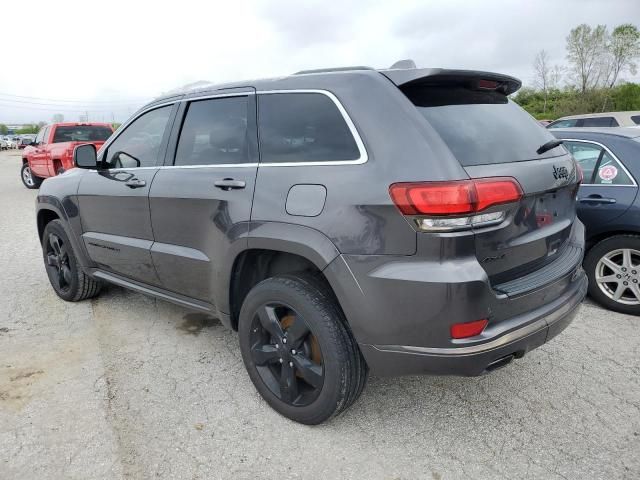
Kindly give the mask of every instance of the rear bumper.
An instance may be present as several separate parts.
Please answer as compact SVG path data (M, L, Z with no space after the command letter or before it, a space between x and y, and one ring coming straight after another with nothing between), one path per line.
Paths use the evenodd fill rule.
M483 374L508 363L515 358L520 358L529 351L540 346L562 332L573 320L587 291L587 278L580 267L574 274L571 288L553 302L511 320L510 321L524 326L495 337L482 343L460 347L436 348L394 345L377 345L361 344L360 347L374 375L387 376L414 374L428 374L474 376Z

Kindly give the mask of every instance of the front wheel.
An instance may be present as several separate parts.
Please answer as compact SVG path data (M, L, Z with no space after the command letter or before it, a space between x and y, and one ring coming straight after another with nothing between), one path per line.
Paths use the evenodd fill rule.
M584 265L589 281L589 295L596 301L605 307L618 312L636 315L640 315L640 237L633 235L615 235L599 242L589 250L584 261Z
M39 188L43 180L39 177L35 176L32 172L28 162L25 162L21 169L21 177L22 181L26 188L31 189L35 189Z
M249 292L242 306L239 321L239 339L243 360L250 377L258 392L277 412L294 421L311 425L321 423L351 406L361 393L367 378L367 368L356 343L346 326L340 309L332 295L314 279L302 275L274 277L262 281Z
M61 221L53 220L45 226L42 241L42 247L44 263L51 285L58 296L64 300L74 302L94 297L101 291L101 283L86 275L79 265L71 244Z

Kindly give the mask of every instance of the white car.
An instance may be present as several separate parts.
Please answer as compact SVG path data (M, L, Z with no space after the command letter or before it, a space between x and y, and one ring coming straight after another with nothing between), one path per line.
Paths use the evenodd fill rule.
M608 112L567 116L560 118L545 127L549 129L560 128L585 127L634 127L640 125L640 111L624 111L620 112Z
M9 148L9 146L8 141L7 141L4 139L0 139L0 150L4 150Z

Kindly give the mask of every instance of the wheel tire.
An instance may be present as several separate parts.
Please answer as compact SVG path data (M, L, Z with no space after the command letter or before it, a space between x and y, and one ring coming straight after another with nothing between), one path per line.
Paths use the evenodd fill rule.
M588 277L589 282L588 291L591 298L604 307L618 312L636 315L640 315L640 303L633 305L622 303L609 297L602 289L611 289L616 284L612 283L607 286L602 286L596 281L598 265L601 259L607 255L617 250L628 249L632 249L640 252L640 237L635 235L616 235L601 241L592 247L588 252L584 261L584 267ZM628 278L629 289L624 292L627 297L632 294L632 283L640 288L640 264L637 269L634 269L630 272L620 272L621 275L631 273L629 280ZM636 275L632 274L632 271L637 271ZM638 283L632 281L637 279Z
M29 164L26 162L22 164L21 173L21 178L23 183L26 188L31 189L35 189L39 188L43 180L43 179L32 174Z
M332 293L313 277L307 275L291 276L287 275L269 278L259 283L249 292L242 305L239 320L239 342L245 366L256 389L272 408L284 416L299 423L311 425L319 424L344 411L354 403L362 392L367 379L368 369L357 345L347 326L340 308ZM263 375L278 377L278 368L282 369L276 360L259 371L252 353L255 336L267 333L256 333L261 326L258 314L266 305L284 305L292 310L296 319L301 318L309 330L309 337L316 341L320 351L323 378L322 385L314 391L314 396L309 403L298 405L294 404L303 394L289 402L282 399L282 387L278 387L279 393L267 384ZM302 372L294 368L294 381L300 386ZM285 328L285 336L292 330Z
M53 220L47 224L44 230L42 242L43 258L48 277L54 290L59 297L66 301L75 302L94 297L100 292L102 284L85 274L78 263L69 239L60 220Z

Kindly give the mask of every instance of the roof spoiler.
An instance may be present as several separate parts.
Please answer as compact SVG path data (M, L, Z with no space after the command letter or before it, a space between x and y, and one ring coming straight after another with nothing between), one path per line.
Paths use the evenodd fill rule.
M494 90L509 95L517 91L523 83L517 78L501 74L480 71L466 70L432 69L393 68L386 70L380 70L380 73L387 77L393 83L400 88L427 85L458 84L463 85L469 88L481 90Z

